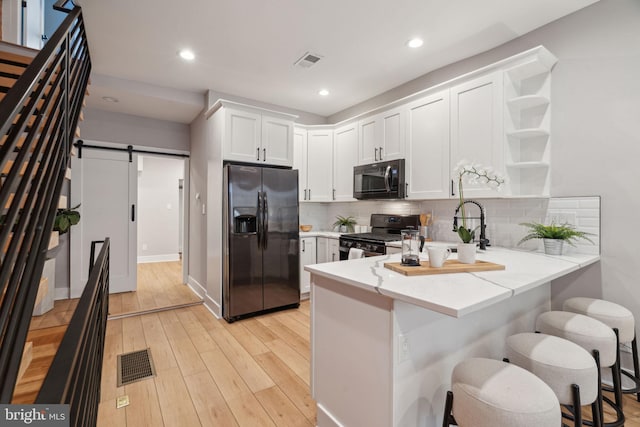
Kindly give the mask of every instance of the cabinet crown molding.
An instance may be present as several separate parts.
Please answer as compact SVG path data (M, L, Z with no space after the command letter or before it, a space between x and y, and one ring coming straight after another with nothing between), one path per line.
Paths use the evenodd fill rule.
M221 108L224 107L238 108L246 111L250 111L259 114L266 114L272 117L282 118L282 119L295 121L300 116L282 112L241 103L223 99L221 98L216 101L204 114L206 119L210 117Z

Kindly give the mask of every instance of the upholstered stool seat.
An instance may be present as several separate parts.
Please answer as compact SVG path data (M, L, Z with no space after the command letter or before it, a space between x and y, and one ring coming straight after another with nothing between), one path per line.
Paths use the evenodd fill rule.
M506 338L506 355L510 363L517 365L534 374L545 382L555 392L560 404L571 407L575 417L575 425L580 425L582 421L580 407L586 405L591 405L594 416L594 425L600 425L598 398L599 382L598 368L594 357L587 351L579 345L565 339L555 336L538 333L521 333Z
M582 297L575 297L566 300L563 304L563 310L582 314L599 320L614 329L618 331L619 341L623 343L631 343L632 351L632 357L634 368L633 374L625 370L621 370L621 373L634 382L634 386L623 389L622 392L629 394L636 394L636 399L640 402L640 366L635 328L635 320L632 312L625 307L621 305L605 300ZM605 387L605 390L611 391L610 387ZM620 360L619 354L617 359Z
M635 337L635 321L632 312L626 308L618 304L604 300L582 297L574 297L566 300L563 304L563 310L570 312L582 314L599 320L605 324L612 328L618 329L619 341L623 343L631 343Z
M452 392L448 393L443 425L447 427L450 420L462 427L526 427L561 426L561 413L558 400L552 389L540 379L531 373L515 365L496 360L480 358L472 358L461 362L454 369L452 375ZM454 420L449 417L452 411Z
M576 313L563 311L549 311L539 315L536 321L536 331L546 334L564 338L577 344L593 354L599 367L606 367L611 368L612 377L614 385L615 402L603 396L599 388L598 402L600 413L604 414L602 401L606 402L616 412L616 419L612 422L602 423L607 427L619 426L624 424L624 415L622 411L621 386L620 371L618 359L618 338L613 329L597 319Z

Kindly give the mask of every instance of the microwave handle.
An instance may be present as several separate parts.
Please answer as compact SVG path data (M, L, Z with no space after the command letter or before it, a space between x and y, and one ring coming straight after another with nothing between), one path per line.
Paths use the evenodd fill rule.
M385 175L384 174L385 184L385 188L387 192L391 192L390 177L391 166L389 164L386 168Z

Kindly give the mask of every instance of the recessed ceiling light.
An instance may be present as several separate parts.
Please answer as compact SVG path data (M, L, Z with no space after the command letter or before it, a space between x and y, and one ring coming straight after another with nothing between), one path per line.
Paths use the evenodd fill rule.
M318 94L321 96L328 96L330 92L326 89L322 89L320 90L319 90Z
M422 46L423 44L423 40L419 38L413 38L407 42L407 46L413 48L417 48Z
M184 49L179 52L179 56L183 59L189 61L191 61L195 59L195 55L192 51L187 49Z
M114 97L108 96L104 96L101 98L105 101L115 103L119 102L119 99L118 99Z

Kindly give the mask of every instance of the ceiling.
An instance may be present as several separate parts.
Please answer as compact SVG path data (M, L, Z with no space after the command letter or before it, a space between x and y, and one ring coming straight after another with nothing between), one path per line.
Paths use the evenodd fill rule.
M91 94L86 101L89 107L185 123L189 123L203 109L206 90L211 90L312 113L326 117L443 66L492 48L593 3L598 0L314 0L190 0L185 2L161 0L77 0L83 8L93 65ZM293 65L306 51L323 56L313 68L302 69ZM183 61L177 54L183 47L193 50L197 58L191 62ZM407 48L406 41L417 36L424 39L424 45L416 49ZM320 97L317 91L322 88L330 90L330 96ZM106 102L103 97L117 98L118 102Z

